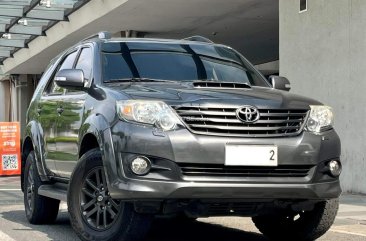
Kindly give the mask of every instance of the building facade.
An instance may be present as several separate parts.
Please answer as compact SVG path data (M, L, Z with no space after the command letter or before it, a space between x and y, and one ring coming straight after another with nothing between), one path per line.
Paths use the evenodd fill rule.
M342 142L342 157L343 166L342 183L343 191L359 193L366 193L366 158L365 149L366 129L364 123L366 116L366 111L364 106L366 102L366 96L363 92L366 88L365 74L366 68L366 33L365 29L366 23L366 0L307 0L307 11L300 11L299 1L279 0L279 7L279 31L280 41L279 48L280 74L288 78L292 84L292 92L301 94L315 98L332 107L335 114L335 126Z

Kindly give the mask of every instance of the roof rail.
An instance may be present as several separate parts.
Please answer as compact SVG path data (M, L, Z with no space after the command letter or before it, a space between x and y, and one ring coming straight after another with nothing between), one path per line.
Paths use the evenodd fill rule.
M110 39L112 36L110 32L104 31L102 31L96 34L94 34L82 40L83 41L95 38L104 39Z
M215 43L209 39L202 36L197 35L195 36L191 36L183 39L183 40L192 41L202 42L211 43Z

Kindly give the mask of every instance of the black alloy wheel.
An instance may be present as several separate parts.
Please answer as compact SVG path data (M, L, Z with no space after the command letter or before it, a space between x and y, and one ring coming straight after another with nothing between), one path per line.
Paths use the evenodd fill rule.
M112 199L109 193L103 168L98 167L93 169L88 173L83 181L82 188L82 192L80 193L81 207L82 217L90 227L98 231L104 231L110 228L114 224L120 213L121 207L121 201Z
M26 197L30 213L32 213L34 209L34 201L35 197L34 188L34 182L33 175L28 175L27 180L26 193ZM33 172L33 164L30 164L29 169L29 173L32 174Z
M24 179L23 183L24 197L24 204L26 216L29 222L33 224L41 224L50 223L54 222L57 217L59 209L59 205L60 201L58 200L43 196L38 194L38 190L41 186L46 184L50 186L50 183L44 182L40 179L37 168L34 151L32 151L27 155L24 171Z

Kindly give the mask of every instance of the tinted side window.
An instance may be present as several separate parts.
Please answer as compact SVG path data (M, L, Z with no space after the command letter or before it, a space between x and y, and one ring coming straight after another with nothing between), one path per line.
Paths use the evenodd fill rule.
M72 69L77 53L77 51L75 51L68 55L63 61L60 66L56 71L56 73L61 70L64 69ZM64 89L56 85L56 84L53 79L52 82L48 89L48 93L51 94L62 94L64 91Z
M80 69L82 70L84 74L84 78L88 81L89 81L91 77L92 65L92 58L93 60L92 52L91 48L83 48L81 51L79 58L76 65L75 69Z

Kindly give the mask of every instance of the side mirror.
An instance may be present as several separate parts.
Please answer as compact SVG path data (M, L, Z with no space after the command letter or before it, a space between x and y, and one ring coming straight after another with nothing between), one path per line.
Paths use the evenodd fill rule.
M79 90L84 88L84 74L82 70L80 69L63 69L58 72L54 78L55 83L59 86L63 88L70 89L79 89Z
M271 75L270 77L269 75L269 82L271 83L273 88L275 89L288 91L292 88L291 87L289 80L285 77Z

